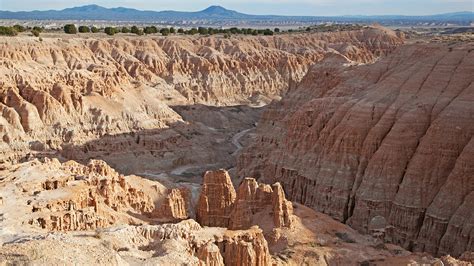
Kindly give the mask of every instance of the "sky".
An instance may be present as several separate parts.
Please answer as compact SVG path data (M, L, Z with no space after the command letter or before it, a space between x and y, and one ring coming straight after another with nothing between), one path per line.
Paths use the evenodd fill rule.
M117 7L121 6L145 10L153 10L157 11L166 10L189 11L196 11L201 10L211 5L219 5L226 8L249 14L300 15L318 16L343 15L424 15L463 11L474 11L474 0L220 0L166 0L162 1L152 0L46 0L0 0L0 10L21 11L59 9L84 5L95 4L107 7Z

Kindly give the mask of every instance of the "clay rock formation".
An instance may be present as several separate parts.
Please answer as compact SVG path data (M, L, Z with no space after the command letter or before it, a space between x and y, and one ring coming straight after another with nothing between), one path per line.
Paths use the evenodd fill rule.
M136 176L125 176L118 173L103 161L93 160L84 165L71 161L61 163L56 159L47 159L43 162L35 160L21 164L5 170L0 174L3 182L0 186L0 195L4 202L0 206L0 210L3 215L0 224L3 228L14 228L31 226L36 229L40 228L49 231L68 231L91 230L107 227L118 224L142 224L154 221L179 221L189 218L189 190L182 188L167 189L159 183Z
M331 55L311 69L296 89L290 91L282 101L271 105L258 124L256 141L247 148L239 159L238 167L240 176L254 176L267 183L281 182L289 199L330 215L339 221L346 222L361 232L368 232L372 219L382 217L386 222L385 239L411 250L458 256L465 251L473 250L474 198L474 122L474 56L472 43L446 44L406 44L372 65L354 66L338 54Z
M311 64L318 61L328 52L338 53L357 63L373 62L379 56L402 44L404 40L392 32L378 28L367 28L362 30L331 33L249 37L238 37L230 39L210 37L124 38L83 39L79 38L62 39L48 38L41 42L28 38L3 38L0 44L0 72L2 76L0 83L0 116L1 160L16 161L20 159L18 153L38 148L60 150L63 144L79 144L104 136L150 129L165 128L170 124L182 120L168 105L202 103L220 105L246 104L262 97L268 102L299 82Z
M238 230L247 229L254 225L259 225L267 229L268 219L272 219L273 225L269 228L291 227L293 211L292 207L292 203L286 200L283 189L279 183L273 185L259 184L252 178L245 178L240 185L236 193L230 177L227 171L221 169L216 171L209 171L205 173L201 192L197 206L196 218L201 225L221 227L225 227L234 230Z
M79 237L68 234L54 234L40 235L21 241L8 243L2 246L2 252L0 252L0 261L9 264L27 263L34 264L38 263L43 264L63 264L73 262L84 264L130 265L138 263L149 265L222 265L264 266L271 265L272 258L269 253L267 243L260 229L254 228L243 231L228 231L224 229L217 230L210 228L203 228L193 220L186 220L176 224L125 226L104 229L97 235L83 234Z
M161 204L160 207L155 215L163 219L168 222L175 222L187 219L189 218L190 210L189 211L190 205L190 199L191 195L189 190L185 188L173 188L169 190L168 194L165 198Z
M201 225L219 227L228 227L230 220L230 214L232 210L234 202L236 198L236 193L228 173L224 170L219 170L217 171L209 171L205 173L202 188L201 186L201 191L196 209L196 219Z

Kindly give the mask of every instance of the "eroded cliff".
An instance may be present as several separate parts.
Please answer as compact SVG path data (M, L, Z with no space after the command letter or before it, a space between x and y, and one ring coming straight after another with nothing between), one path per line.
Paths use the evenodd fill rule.
M168 106L201 103L217 105L233 105L241 103L263 104L280 95L300 81L311 64L318 61L328 52L336 52L358 63L373 62L379 55L384 54L403 43L403 39L389 31L377 28L368 28L363 30L331 33L285 35L269 37L237 37L229 39L214 37L118 38L89 39L75 38L45 38L42 42L29 38L3 38L0 43L0 72L2 76L0 83L0 132L3 161L14 161L21 158L27 150L40 151L61 150L64 144L78 145L93 141L105 136L167 128L181 122L183 118ZM179 137L154 144L155 146L182 141Z
M364 232L382 229L386 240L399 244L411 250L458 256L465 251L474 249L474 206L472 206L474 190L474 82L474 64L473 43L459 43L415 44L402 46L387 57L367 66L350 66L345 58L337 54L329 55L323 61L312 68L296 89L290 91L282 101L271 105L259 123L255 142L243 152L238 164L240 176L254 176L265 182L281 182L290 200L296 201L323 212Z

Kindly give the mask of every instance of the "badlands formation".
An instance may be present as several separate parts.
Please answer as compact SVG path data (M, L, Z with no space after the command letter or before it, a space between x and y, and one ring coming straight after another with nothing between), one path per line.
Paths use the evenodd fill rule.
M346 58L336 54L329 55L320 63L312 67L297 88L288 92L282 101L270 105L262 116L254 143L244 150L238 163L239 175L257 177L260 182L281 182L290 200L301 203L347 224L361 232L383 231L385 240L413 251L424 251L438 255L450 254L456 256L474 250L474 55L474 42L456 43L407 44L373 64L354 67L349 65Z
M0 222L0 265L20 264L195 265L396 265L402 264L469 265L474 260L473 149L474 102L472 42L454 43L405 43L404 34L377 27L353 31L222 38L193 36L88 38L69 37L36 39L24 36L0 39Z

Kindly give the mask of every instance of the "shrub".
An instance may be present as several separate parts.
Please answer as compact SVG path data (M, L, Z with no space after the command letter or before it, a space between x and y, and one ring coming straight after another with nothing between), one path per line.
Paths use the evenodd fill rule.
M88 33L90 32L90 28L87 26L79 26L78 31L81 33Z
M145 27L145 29L143 30L145 34L154 34L158 33L158 29L154 26L150 26L148 27L149 26Z
M180 34L183 34L184 33L184 29L180 28L176 31Z
M93 26L90 28L90 29L92 33L96 33L100 31L99 30L97 27Z
M170 28L170 33L173 34L177 33L176 32L175 28L173 27Z
M160 33L164 36L168 36L170 33L170 29L166 28L162 28L160 31Z
M75 34L77 33L77 29L75 25L73 24L66 24L64 27L64 32L67 34Z
M113 27L106 27L104 30L104 31L106 34L111 36L116 34L117 33L117 29Z
M188 34L193 35L198 33L198 30L195 28L193 28L188 31L187 32Z
M13 26L13 29L17 32L24 32L26 30L25 27L17 24Z
M269 36L274 34L273 31L269 30L271 29L267 29L262 33L265 35Z
M131 33L133 33L139 35L141 34L139 34L140 30L137 26L132 26L131 29Z
M44 28L36 26L34 26L32 30L35 31L37 31L41 33L42 31L43 33Z
M31 32L35 37L39 37L40 36L40 32L36 30L32 30Z
M208 29L203 27L199 27L198 30L199 34L204 35L208 34Z
M0 26L0 35L9 36L16 36L18 34L16 30L12 27L8 27Z
M130 33L130 29L127 27L122 27L121 32L124 33Z
M274 31L275 33L279 33L280 31L280 29L279 28L275 28Z

